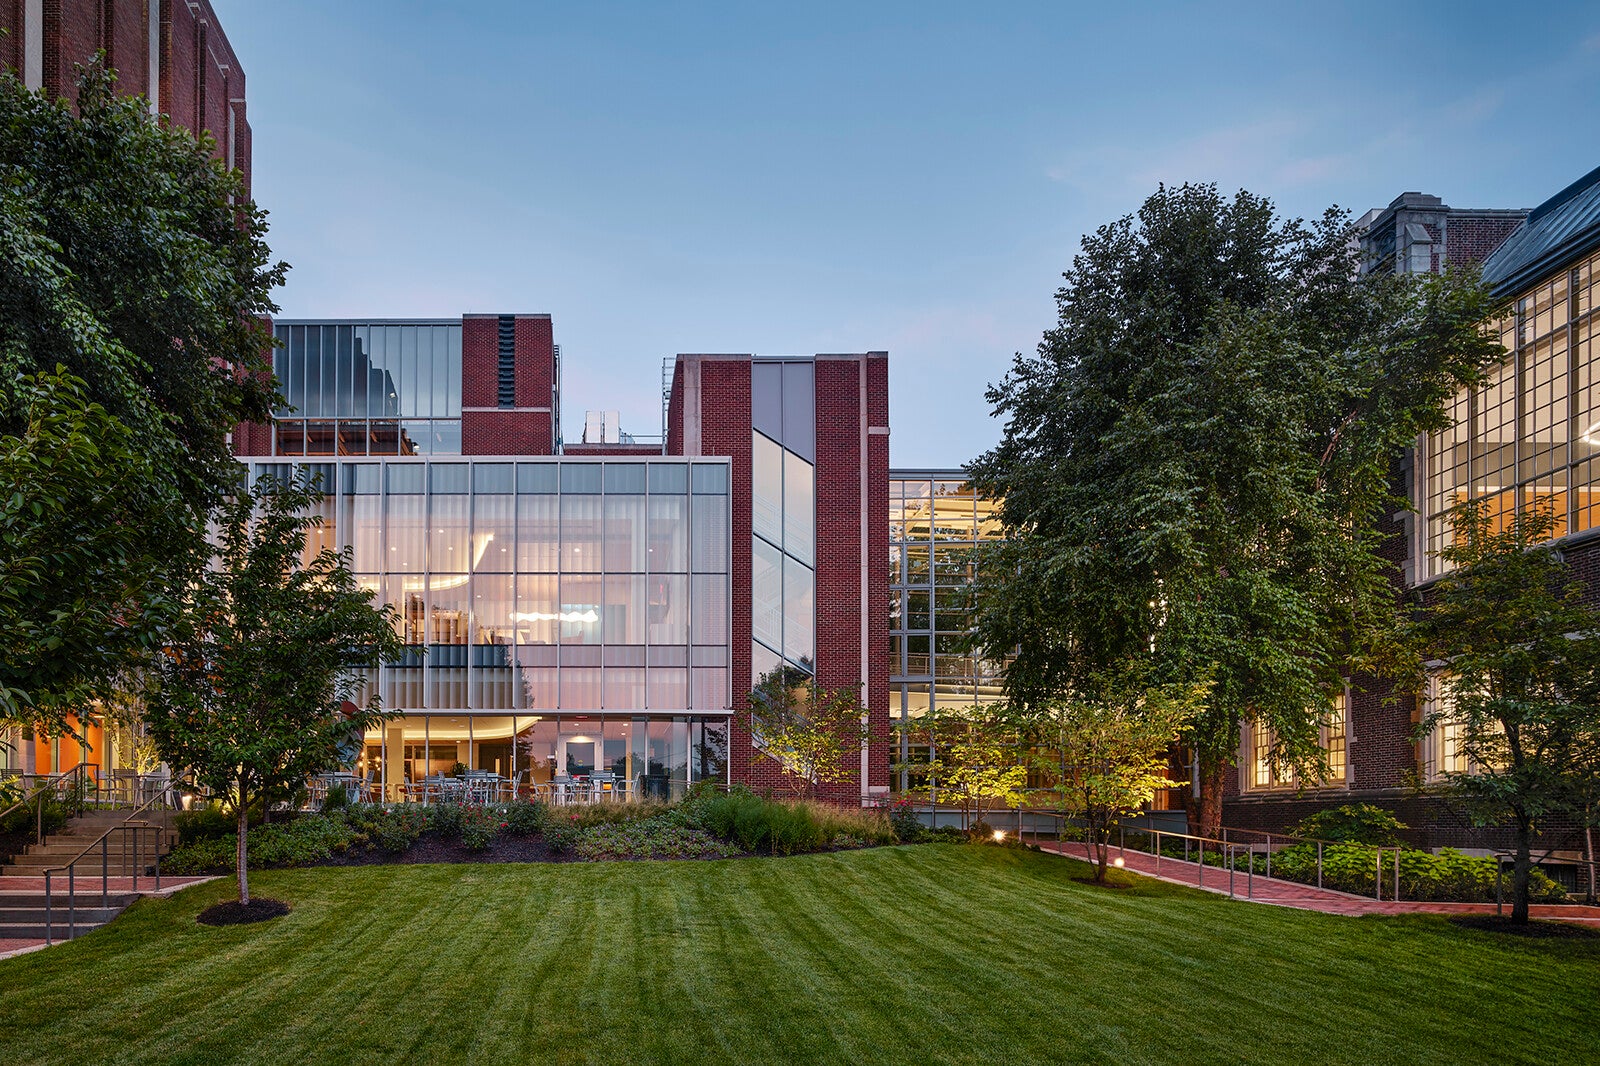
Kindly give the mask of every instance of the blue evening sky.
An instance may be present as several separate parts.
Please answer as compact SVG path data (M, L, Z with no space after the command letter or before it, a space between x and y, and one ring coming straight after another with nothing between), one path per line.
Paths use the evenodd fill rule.
M658 433L661 360L678 352L890 352L892 461L897 466L955 466L997 439L982 391L1054 321L1053 292L1083 233L1135 208L1158 182L1211 181L1272 196L1286 213L1311 215L1336 202L1360 212L1417 189L1459 207L1532 207L1600 162L1600 9L1581 3L1206 4L656 4L311 0L212 0L247 74L256 199L270 211L274 251L294 266L279 299L286 317L453 316L466 312L550 312L563 353L564 425L580 428L584 409L620 408L625 429Z

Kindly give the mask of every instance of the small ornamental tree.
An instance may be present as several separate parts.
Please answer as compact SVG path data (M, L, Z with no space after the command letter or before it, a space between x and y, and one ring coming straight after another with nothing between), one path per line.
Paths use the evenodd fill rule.
M1547 502L1534 502L1506 522L1491 512L1488 501L1460 501L1453 510L1454 542L1439 554L1452 569L1434 585L1432 601L1412 629L1422 656L1441 665L1439 705L1419 725L1420 740L1442 727L1451 727L1467 767L1440 775L1478 825L1511 825L1515 838L1513 922L1527 923L1533 844L1554 819L1581 818L1595 790L1594 774L1600 767L1600 617L1581 602L1581 588L1556 550L1547 543L1557 528Z
M263 479L222 506L213 517L218 530L213 565L193 585L185 633L156 659L157 684L147 700L146 725L167 761L225 797L225 806L238 818L236 864L240 902L248 905L247 856L248 811L253 803L292 794L310 775L338 768L348 737L390 718L372 692L360 706L361 671L398 657L402 649L391 607L377 607L355 581L345 556L326 549L302 565L307 531L320 520L309 513L322 496L308 480L289 484Z
M954 798L961 804L964 823L984 822L986 813L995 806L1015 806L1024 800L1028 768L1020 750L1017 731L995 705L943 708L916 724L925 731L931 746L931 758L920 768L926 772L930 787L946 799Z
M1037 756L1040 767L1057 775L1055 786L1046 793L1059 804L1064 814L1083 818L1094 855L1096 882L1105 882L1111 829L1121 817L1139 812L1160 790L1181 784L1166 777L1171 747L1205 702L1206 685L1144 686L1140 684L1102 685L1084 697L1064 700L1041 707L1036 719L1041 747Z
M848 781L857 770L846 759L857 759L868 738L868 726L856 692L849 689L824 689L805 671L782 667L764 675L749 697L749 708L744 714L745 725L756 747L779 763L796 782L796 792L811 799L821 785Z

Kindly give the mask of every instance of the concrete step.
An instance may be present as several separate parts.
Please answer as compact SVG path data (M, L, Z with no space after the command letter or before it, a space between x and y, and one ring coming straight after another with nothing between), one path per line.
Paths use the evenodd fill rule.
M67 848L33 851L13 857L13 864L19 866L44 867L63 865L77 858L82 849ZM145 861L154 862L157 853L154 848L146 847L136 849L130 848L125 850L114 848L107 850L105 857L109 864L115 864ZM91 864L98 870L102 858L99 847L83 855L78 864L85 867Z
M66 871L47 866L20 867L14 865L0 868L0 885L4 884L5 879L30 878L38 879L44 877L47 870L55 870L51 879L64 886L68 881L69 875ZM154 862L144 865L108 865L104 872L107 877L118 878L134 877L147 878L154 874ZM97 863L92 871L80 864L74 878L79 885L98 883L103 872Z
M101 923L107 922L120 913L123 907L100 907L97 893L87 901L80 897L76 909L76 919L80 925L86 921ZM28 924L43 924L47 916L43 905L32 908L0 908L0 926L11 927ZM49 920L53 922L65 922L68 912L68 905L63 901L62 905L53 906L49 914Z
M106 921L90 921L79 920L75 923L69 923L63 915L58 915L48 928L56 941L64 941L83 936L105 925ZM14 924L0 924L0 939L42 940L47 938L47 926L42 920L36 923Z
M0 910L33 909L44 911L46 898L42 892L18 892L4 891L0 884ZM120 911L140 897L140 893L124 891L110 891L106 897L107 906ZM50 904L53 908L66 907L70 899L66 892L58 890L51 893ZM79 897L80 910L88 898L98 907L101 895L95 891L89 898L80 890Z

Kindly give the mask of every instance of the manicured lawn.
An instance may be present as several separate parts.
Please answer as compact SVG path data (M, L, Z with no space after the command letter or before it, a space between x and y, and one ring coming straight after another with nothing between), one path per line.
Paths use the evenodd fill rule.
M192 920L201 907L230 895L226 881L140 904L107 929L65 946L0 963L0 1058L9 1063L634 1062L1025 1063L1053 1061L1330 1063L1600 1061L1600 941L1519 941L1456 929L1437 919L1342 918L1252 905L1150 882L1117 892L1073 882L1086 868L1059 858L991 848L930 845L792 858L709 862L369 867L261 873L255 890L293 902L293 914L264 926L207 929Z

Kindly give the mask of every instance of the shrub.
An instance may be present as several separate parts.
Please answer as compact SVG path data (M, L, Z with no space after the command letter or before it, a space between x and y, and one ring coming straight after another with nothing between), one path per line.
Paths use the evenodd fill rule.
M670 819L660 817L651 819L628 821L594 826L584 830L574 849L578 857L587 860L689 859L724 858L736 853L736 849L703 830L675 824Z
M725 793L703 795L681 805L687 822L751 852L786 855L821 850L841 835L867 843L893 843L897 838L889 821L882 813L851 810L813 802L783 802L762 798L745 788L736 787Z
M1400 899L1415 901L1464 902L1494 902L1498 860L1491 856L1469 856L1448 847L1435 854L1420 849L1402 848L1398 851L1400 867ZM1364 896L1374 895L1378 861L1373 847L1352 844L1330 844L1323 847L1322 886ZM1311 884L1317 881L1317 845L1304 842L1273 852L1271 870L1274 877ZM1536 867L1531 874L1530 891L1533 902L1555 902L1566 898L1564 889ZM1395 851L1389 850L1383 856L1383 892L1386 897L1393 891ZM1259 855L1255 861L1255 871L1262 874L1266 866ZM1235 869L1245 868L1245 856L1237 856ZM1215 864L1226 865L1219 854Z
M1392 846L1400 843L1399 831L1408 828L1389 811L1370 804L1348 804L1317 812L1291 828L1290 833L1300 836L1344 843Z
M551 854L563 854L573 849L584 836L584 828L575 817L564 815L549 818L541 831L541 836Z
M543 803L519 801L500 809L507 833L520 836L539 835L547 821L548 810Z
M915 804L908 798L899 798L892 802L887 809L890 826L897 840L902 843L916 843L926 838L927 832L915 810Z
M393 853L402 852L414 844L423 831L426 818L419 808L355 808L350 811L304 815L286 822L260 826L250 831L251 862L266 866L296 866L324 862L334 855L358 847L378 847ZM163 862L163 870L178 874L227 872L233 868L237 834L226 832L200 836L181 843ZM208 816L202 819L191 820L191 824L214 828L217 816Z
M432 805L427 826L444 839L460 839L466 820L466 808L457 803L443 802Z
M467 820L463 826L461 834L461 842L468 851L486 851L493 843L497 834L498 822L488 817L474 817Z

